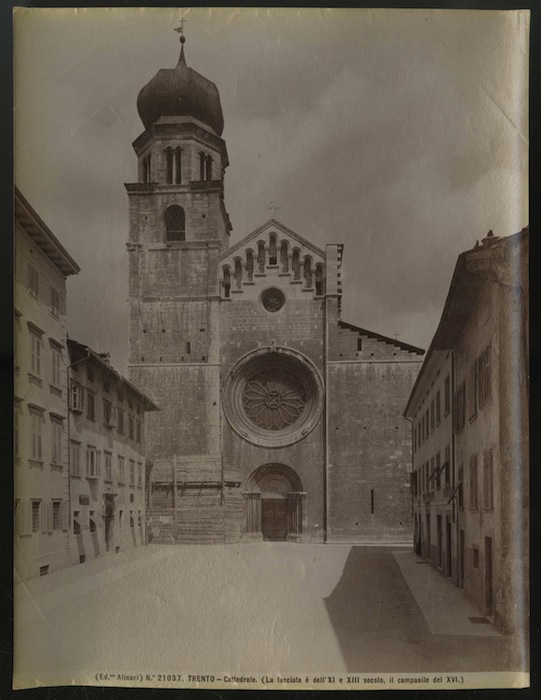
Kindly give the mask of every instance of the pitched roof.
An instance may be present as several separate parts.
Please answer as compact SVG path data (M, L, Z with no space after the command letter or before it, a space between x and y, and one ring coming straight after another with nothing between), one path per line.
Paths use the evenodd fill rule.
M83 355L86 353L86 357L80 359L86 360L91 358L105 370L114 376L118 380L119 380L130 390L137 395L142 402L145 410L149 411L154 410L160 410L159 406L136 386L119 373L116 369L99 354L87 346L76 341L68 338L67 342L70 353L74 351Z
M15 189L15 218L44 253L59 270L66 276L79 273L80 268L49 228L38 215L16 186Z

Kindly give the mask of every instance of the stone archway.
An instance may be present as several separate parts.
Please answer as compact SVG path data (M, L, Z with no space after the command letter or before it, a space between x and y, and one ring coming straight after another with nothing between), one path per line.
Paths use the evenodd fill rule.
M300 478L293 469L283 464L266 464L255 469L246 482L246 489L243 493L245 518L245 539L250 540L285 541L302 541L303 521L306 517L306 494L303 490Z

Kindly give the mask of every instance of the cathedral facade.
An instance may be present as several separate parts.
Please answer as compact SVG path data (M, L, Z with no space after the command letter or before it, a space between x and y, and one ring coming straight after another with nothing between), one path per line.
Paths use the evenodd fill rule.
M219 94L215 85L186 65L183 36L178 66L160 70L141 91L136 104L145 129L133 144L138 160L138 182L126 185L129 198L130 332L129 378L162 409L146 417L146 438L149 460L147 480L147 540L156 543L201 543L276 540L299 542L392 542L407 540L411 532L411 427L402 414L421 364L423 350L344 322L340 317L342 245L330 242L323 250L273 218L232 246L229 240L232 229L224 201L224 175L228 162Z

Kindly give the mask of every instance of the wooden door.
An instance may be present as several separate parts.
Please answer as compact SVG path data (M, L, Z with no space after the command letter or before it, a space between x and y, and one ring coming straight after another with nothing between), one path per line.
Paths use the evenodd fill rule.
M284 498L263 498L261 503L262 507L261 515L263 539L269 541L284 541L287 537L287 500Z

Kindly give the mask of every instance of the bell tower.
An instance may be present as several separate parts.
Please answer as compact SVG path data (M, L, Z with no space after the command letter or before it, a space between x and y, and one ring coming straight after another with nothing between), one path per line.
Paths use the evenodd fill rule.
M219 256L228 246L231 227L224 203L224 173L228 163L226 144L222 138L223 120L219 94L215 84L186 65L184 46L186 40L180 27L181 53L176 68L159 70L140 92L136 103L145 131L132 143L138 159L138 182L126 184L129 200L129 292L130 316L129 367L131 381L155 398L161 410L146 423L146 440L154 484L166 486L149 494L149 532L151 536L153 498L171 509L171 541L223 541L220 399ZM198 519L190 519L191 512L198 512Z

